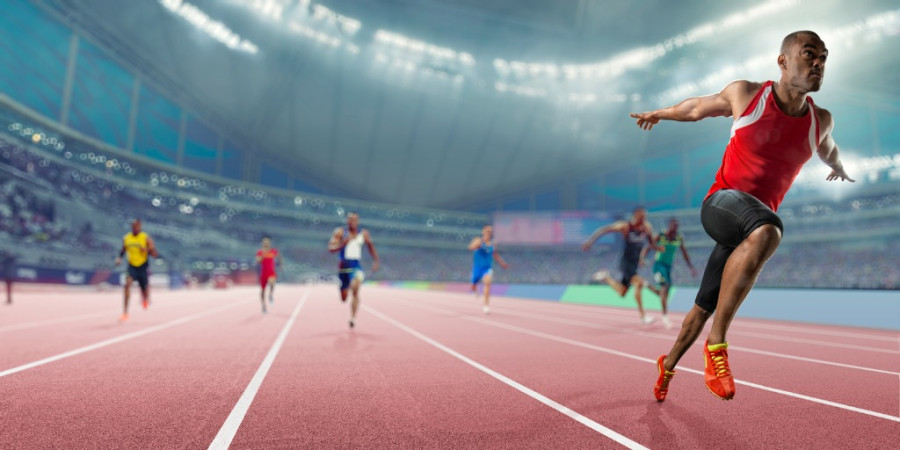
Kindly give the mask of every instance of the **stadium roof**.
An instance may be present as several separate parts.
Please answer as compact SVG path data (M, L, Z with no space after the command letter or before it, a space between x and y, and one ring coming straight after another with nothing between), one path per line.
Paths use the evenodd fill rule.
M779 76L775 62L782 36L798 29L816 29L831 50L826 83L815 99L824 106L836 103L879 108L896 114L900 89L896 45L900 30L900 11L894 1L776 0L754 3L713 1L463 0L163 0L138 2L113 0L36 0L112 52L152 83L213 124L236 137L261 160L271 161L331 193L412 206L464 208L506 193L561 185L653 155L675 153L694 145L727 140L727 124L663 125L649 134L638 131L626 113L668 105L687 96L712 93L734 78L767 79Z

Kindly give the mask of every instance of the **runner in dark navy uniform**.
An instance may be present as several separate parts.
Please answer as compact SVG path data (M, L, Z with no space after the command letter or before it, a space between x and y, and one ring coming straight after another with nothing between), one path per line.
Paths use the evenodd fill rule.
M602 270L595 273L593 277L596 281L601 281L606 283L614 289L621 296L625 296L630 286L634 285L635 289L634 294L640 316L641 324L651 324L654 320L646 315L642 303L642 289L645 283L643 279L637 274L639 267L643 265L642 256L642 251L645 245L649 244L653 235L653 228L646 219L646 209L642 207L636 207L633 211L631 221L618 221L604 227L598 228L582 246L583 251L588 251L597 239L608 233L620 233L624 240L624 248L620 263L620 269L622 273L621 281L615 280L608 271Z

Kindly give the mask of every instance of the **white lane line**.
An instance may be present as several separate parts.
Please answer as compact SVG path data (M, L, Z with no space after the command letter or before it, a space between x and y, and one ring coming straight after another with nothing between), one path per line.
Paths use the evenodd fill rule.
M656 360L629 354L545 333L510 325L496 323L481 318L467 317L465 319L538 337L616 355L656 365ZM890 415L805 395L741 380L735 379L735 383L783 395L859 413L900 423L900 417ZM679 367L678 371L694 373L703 376L703 371L683 367Z
M656 360L594 345L571 339L516 326L499 323L495 321L478 317L462 316L460 318L529 335L593 350L639 361L651 363L655 366ZM787 396L868 415L900 423L900 417L890 415L801 394L735 379L735 383ZM401 300L401 302L422 309L427 309L450 315L459 316L458 312L418 304ZM677 370L703 375L703 371L683 367L679 366Z
M5 332L52 325L83 320L96 317L110 316L110 309L107 308L102 311L91 313L86 313L79 315L23 323L0 327L0 333ZM158 305L151 304L152 311L167 309L178 305L168 304ZM197 301L205 301L210 299L203 297ZM219 297L214 299L218 301L222 301Z
M502 313L517 316L531 318L544 321L574 325L588 328L612 330L634 335L669 341L672 341L673 337L669 335L649 332L605 326L593 323L571 319L564 319L504 310ZM889 375L900 376L900 372L886 370L854 365L817 359L779 353L753 349L737 346L729 346L729 349L779 358L788 359L857 370L885 374Z
M213 449L227 449L234 438L259 389L281 348L301 309L304 305L309 295L309 291L307 290L293 311L289 319L277 337L272 346L241 396L208 448Z
M234 307L241 304L246 303L246 301L239 301L207 311L195 314L154 326L86 346L60 354L2 371L0 374L0 378L53 362L125 341L159 331L169 328L204 317L212 315Z
M576 412L529 388L477 362L399 322L375 310L367 305L363 305L364 309L372 314L414 336L462 361L519 391L565 415L624 446L631 449L647 449L644 446Z
M802 338L760 333L730 329L728 334L752 337L771 340L776 340L780 342L791 342L815 345L827 347L839 348L888 354L893 355L900 355L900 351L895 350L848 344ZM637 323L637 320L631 318L627 319L603 315L598 318L598 320L621 322ZM517 314L512 312L521 308L511 308L505 312L512 314ZM456 301L447 299L437 299L446 302L460 303ZM609 327L607 328L625 331L625 329ZM546 310L541 313L547 314ZM519 312L520 315L527 314ZM561 318L558 320L567 320ZM582 313L581 317L585 317ZM563 303L556 303L561 305Z
M763 324L745 321L738 318L733 322L733 326L768 329L780 331L787 331L836 337L844 337L868 340L900 343L900 333L896 336L881 335L810 328L797 325L793 323ZM584 313L593 313L607 319L622 321L633 322L634 310L625 311L620 308L601 305L589 305L585 304L529 299L521 299L513 297L504 297L498 296L499 300L514 301L529 305L542 305L546 306L557 305L564 305L567 313L577 314L583 317ZM427 291L431 294L439 294L457 299L461 298L468 300L470 295L452 292ZM534 312L544 312L545 308L522 308L517 306L517 310L527 309ZM620 316L613 319L609 315ZM685 312L678 312L683 316ZM885 331L889 333L890 329Z
M41 321L35 321L19 324L0 327L0 333L10 331L32 328L76 321L87 319L95 317L110 316L110 310L108 307L106 310L101 312L91 313L54 319L50 319Z

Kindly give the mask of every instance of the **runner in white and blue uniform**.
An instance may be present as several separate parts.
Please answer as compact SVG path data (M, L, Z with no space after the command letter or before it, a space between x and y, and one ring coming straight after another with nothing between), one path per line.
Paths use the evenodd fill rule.
M583 251L588 251L597 239L606 234L615 232L621 234L624 240L624 248L620 264L622 275L621 282L611 277L608 271L602 270L595 273L593 279L605 282L617 292L623 298L631 285L635 286L634 294L640 316L641 322L646 325L652 323L653 319L646 315L642 303L642 288L645 283L642 277L637 274L638 269L642 264L642 248L649 243L653 233L652 226L646 220L647 210L642 207L635 207L630 221L618 221L604 227L598 228L582 246Z
M490 291L493 278L493 273L492 264L495 259L505 270L509 266L502 258L496 250L492 239L493 227L487 224L482 230L482 236L472 240L468 248L473 252L473 266L471 280L471 289L477 296L477 286L479 282L483 283L484 302L482 308L485 315L490 313L489 305Z
M339 252L340 256L339 267L341 302L345 302L348 296L352 291L351 314L349 322L350 329L355 327L356 314L359 306L359 291L361 284L364 280L364 273L361 268L360 261L362 254L362 245L366 245L373 260L372 269L373 273L377 271L379 266L379 259L373 243L367 230L359 228L359 218L357 213L351 211L347 216L347 228L341 227L335 229L329 242L328 248L331 253Z

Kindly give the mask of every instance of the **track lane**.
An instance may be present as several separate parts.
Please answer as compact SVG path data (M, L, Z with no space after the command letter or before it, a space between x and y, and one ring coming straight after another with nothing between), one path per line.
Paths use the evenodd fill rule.
M746 382L791 392L895 417L900 413L900 407L895 399L900 398L900 387L897 382L900 377L899 373L836 365L831 365L799 359L787 359L764 353L742 352L740 346L735 346L729 354L733 371L737 367L737 378ZM592 321L554 318L551 311L543 315L523 314L512 308L499 311L515 321L509 322L531 329L546 331L557 336L567 336L572 327L599 331L588 342L642 356L652 362L661 354L667 351L674 340L674 336L665 340L665 344L659 344L657 335L636 329L597 324ZM695 343L682 360L678 366L702 372L701 343ZM466 300L457 303L454 299L441 298L434 301L455 311L471 313L472 309ZM743 360L750 360L746 365L738 362ZM393 294L403 299L404 293ZM746 344L756 346L752 341Z
M3 401L4 431L0 436L0 448L20 447L55 448L192 448L205 447L211 442L273 341L295 301L291 297L292 288L284 288L267 316L260 314L254 290L203 291L213 298L212 310L217 300L223 300L223 306L234 303L234 307L196 320L18 373L0 379L0 397ZM195 304L180 304L173 312L187 315ZM244 300L234 300L234 295L245 296Z
M667 330L657 323L648 327L637 324L634 311L612 308L577 305L500 297L491 301L495 308L512 315L538 317L578 326L592 326L598 329L658 339L662 345L660 353L669 347L677 334L682 316L673 315L673 329ZM803 345L804 342L782 342L774 335L770 333L763 339L754 336L729 339L734 343L741 339L753 343L753 347L742 346L750 350L754 350L774 356L782 354L789 358L803 359L804 358L867 368L894 373L900 372L900 354L888 348L882 348L886 341L879 339L879 343L874 347L868 347L871 351L855 351L845 348L831 348L818 345ZM438 292L426 298L461 305L465 310L478 309L479 302L468 295ZM877 337L892 338L891 333L886 333ZM735 322L736 326L743 323L739 317ZM761 325L777 326L778 322ZM900 332L892 335L900 340ZM705 327L707 332L711 324L710 320ZM789 348L791 352L786 352L784 348ZM736 335L730 332L730 336Z
M656 404L650 391L656 375L653 361L656 355L649 355L645 362L635 367L626 359L595 352L582 352L579 356L569 355L566 350L552 347L545 352L564 352L568 357L557 360L555 354L540 353L546 344L536 342L523 335L521 344L532 352L543 356L541 365L535 362L535 356L516 355L511 358L504 357L504 349L486 342L478 346L452 340L452 334L477 335L479 330L461 323L479 321L516 321L515 317L502 317L502 310L484 318L472 308L468 312L452 311L442 313L409 306L414 302L427 303L420 297L414 300L399 301L389 300L383 303L396 303L389 311L413 323L427 321L422 315L442 315L447 329L442 326L429 326L430 336L450 342L467 355L485 361L522 380L542 392L579 389L590 386L604 390L604 395L593 398L596 404L621 404L627 412L618 411L617 417L626 417L621 423L598 420L648 446L670 445L669 438L677 439L681 447L704 447L728 445L729 440L716 439L714 431L708 441L690 441L697 437L668 435L666 439L653 441L653 436L661 430L634 425L669 412L679 409L681 419L691 416L722 417L722 424L741 423L742 430L721 430L724 436L732 436L731 445L743 445L760 433L765 434L769 443L779 442L782 447L787 441L809 446L808 439L818 440L817 436L797 431L819 429L823 418L842 424L824 432L823 442L872 445L882 439L882 443L890 442L886 437L897 430L897 422L853 413L848 411L802 401L774 393L746 387L739 387L740 402L721 402L706 392L701 376L688 373L680 374L673 383L669 400L660 406ZM584 341L598 338L594 332L576 329L567 331L567 338ZM555 373L549 375L537 373L551 371L557 367L570 367L576 370L565 372L565 382L560 382L561 374ZM777 431L770 430L769 419L784 422ZM809 412L798 417L797 408ZM585 413L583 409L566 404L577 411ZM402 297L403 293L397 292L393 297ZM605 392L613 385L615 392ZM708 429L708 425L692 429ZM623 379L620 372L629 373ZM690 414L680 408L690 408ZM565 393L554 397L566 397Z
M528 448L621 448L611 440L405 332L364 309L354 330L347 329L348 305L340 303L332 286L321 293L317 290L308 303L270 371L233 442L236 448L399 448L448 448L471 447ZM363 305L374 304L376 295L363 288Z

